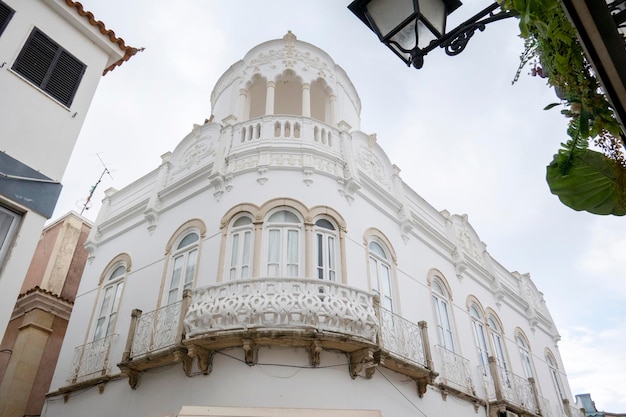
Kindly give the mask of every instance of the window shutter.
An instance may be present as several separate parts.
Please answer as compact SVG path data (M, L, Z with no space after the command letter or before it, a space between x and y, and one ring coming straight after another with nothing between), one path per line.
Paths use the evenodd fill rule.
M38 29L34 29L13 66L13 70L20 74L54 98L66 106L70 106L85 71L86 66L40 31Z
M4 2L0 1L0 35L1 35L8 24L10 20L14 13L14 10L7 6Z

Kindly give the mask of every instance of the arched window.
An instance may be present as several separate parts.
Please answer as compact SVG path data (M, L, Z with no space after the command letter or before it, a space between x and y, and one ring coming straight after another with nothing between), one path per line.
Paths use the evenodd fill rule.
M171 266L169 276L170 276L168 289L165 298L167 305L182 299L182 294L185 289L192 289L194 281L198 255L198 247L200 240L198 233L194 231L184 234L172 252L170 262Z
M248 278L251 275L252 247L254 232L253 223L251 218L247 216L240 216L232 223L229 234L230 246L229 280Z
M505 370L508 370L508 363L506 355L504 340L503 335L500 324L498 322L493 316L488 316L488 322L490 331L491 339L493 346L494 353L498 362L499 366Z
M111 268L110 273L107 274L101 292L101 300L97 312L98 312L93 340L99 340L113 334L115 323L126 275L126 265L118 263Z
M455 352L455 347L453 335L451 311L450 296L444 284L439 278L435 277L431 283L431 289L433 301L433 306L437 325L437 329L439 344L448 351Z
M393 311L393 302L391 276L392 270L387 250L383 248L382 244L376 241L371 241L368 246L369 250L369 261L372 290L380 296L380 305L387 310Z
M469 309L476 348L478 353L480 363L484 370L488 369L488 364L489 352L487 347L484 322L482 313L476 305L472 303Z
M516 341L522 364L524 371L525 377L528 378L534 377L531 357L528 343L523 335L519 334L516 337Z
M548 351L546 354L546 361L548 365L550 374L556 391L559 399L561 400L565 398L564 392L560 378L559 374L559 370L555 359L551 352Z
M267 258L267 275L271 277L285 276L286 277L297 277L301 275L302 253L301 244L302 226L302 222L297 215L290 211L286 210L281 210L275 212L269 216L265 225L266 234Z
M335 281L338 267L337 262L339 258L338 253L338 249L337 228L332 222L324 218L316 220L314 230L316 259L315 257L317 278L331 281Z

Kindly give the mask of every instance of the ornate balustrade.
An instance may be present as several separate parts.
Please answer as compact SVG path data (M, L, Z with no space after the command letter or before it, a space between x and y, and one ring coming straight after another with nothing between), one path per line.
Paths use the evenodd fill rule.
M475 388L472 380L470 364L469 360L437 344L436 349L439 355L441 365L439 377L442 385L447 389L449 388L463 394L476 396Z
M517 413L531 413L535 415L542 415L541 401L533 378L524 378L499 365L495 357L489 357L489 369L482 366L480 368L483 378L487 398L491 403L510 410Z
M75 348L72 366L72 372L67 381L69 385L80 383L88 379L93 379L107 374L109 370L109 353L111 346L117 335L113 334L108 336L83 345Z
M187 291L182 301L145 314L134 309L123 359L118 365L124 374L128 375L130 385L134 388L145 370L176 362L182 362L184 371L190 376L192 359L196 359L198 369L207 375L210 371L214 353L222 349L237 347L244 349L246 362L251 365L257 363L257 351L259 346L277 346L300 347L308 350L312 367L319 365L321 352L325 349L346 352L350 359L349 371L353 378L361 374L370 378L377 366L383 366L409 376L417 382L420 396L426 391L426 387L437 375L433 370L425 322L413 323L379 306L377 298L374 294L330 281L298 278L260 278L256 279L235 280Z
M249 120L239 124L235 128L235 138L233 146L237 146L243 144L259 140L288 139L298 140L304 143L308 143L325 146L332 149L338 149L338 140L339 131L320 121L300 116L276 115L278 116L267 116Z

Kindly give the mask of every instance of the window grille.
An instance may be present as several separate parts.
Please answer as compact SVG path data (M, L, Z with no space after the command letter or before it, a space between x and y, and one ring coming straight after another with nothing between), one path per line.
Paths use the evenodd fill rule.
M35 27L11 69L21 75L67 107L70 106L86 68L86 65L81 62Z

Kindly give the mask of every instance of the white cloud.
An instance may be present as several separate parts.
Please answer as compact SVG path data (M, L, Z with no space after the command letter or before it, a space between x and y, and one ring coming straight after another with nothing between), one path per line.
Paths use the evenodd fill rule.
M626 408L626 380L623 375L623 371L626 370L626 355L624 355L624 346L626 346L626 324L623 323L619 326L607 329L594 329L582 327L573 327L562 330L561 352L566 368L571 389L574 394L590 393L599 411L623 412Z

